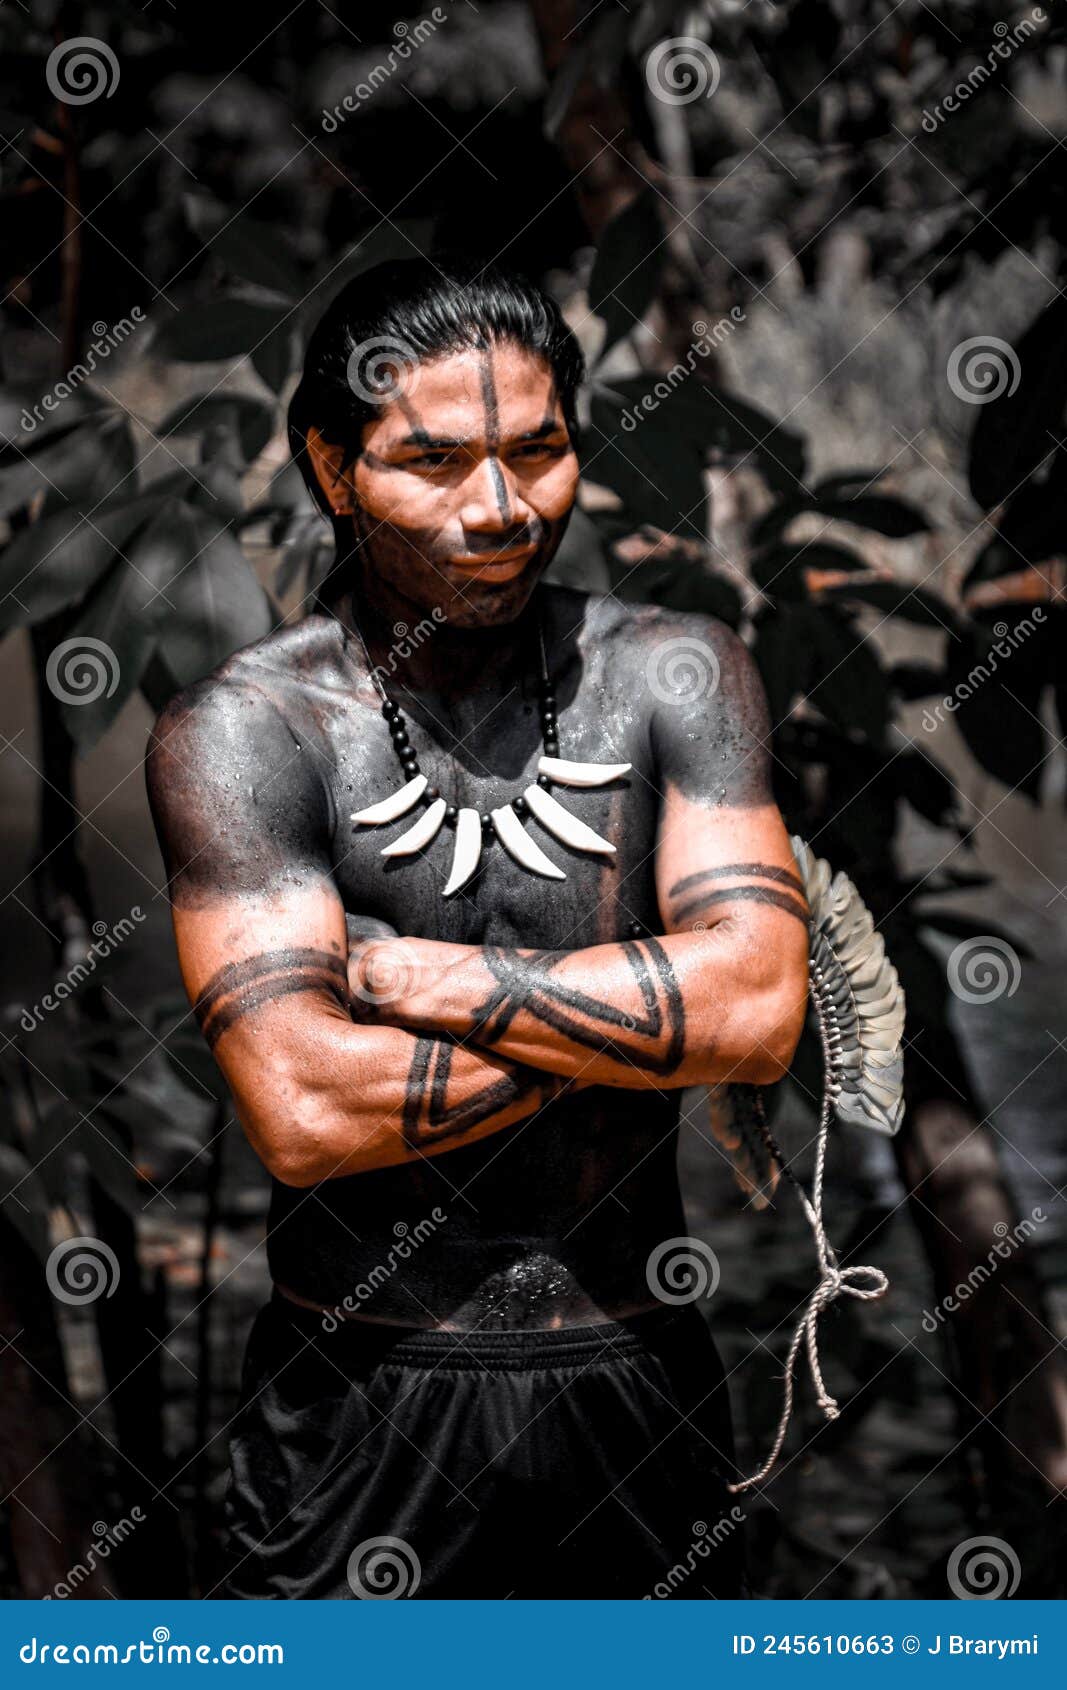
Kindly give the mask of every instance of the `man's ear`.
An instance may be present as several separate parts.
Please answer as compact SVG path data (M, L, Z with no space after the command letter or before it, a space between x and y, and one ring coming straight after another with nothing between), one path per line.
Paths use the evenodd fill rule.
M316 478L335 516L353 513L355 506L355 494L347 474L341 469L345 456L344 448L328 443L313 424L306 432L306 445Z

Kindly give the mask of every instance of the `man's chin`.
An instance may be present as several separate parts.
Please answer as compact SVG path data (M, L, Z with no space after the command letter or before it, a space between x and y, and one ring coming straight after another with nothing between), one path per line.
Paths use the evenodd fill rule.
M447 577L455 595L447 609L447 621L454 627L470 628L503 626L513 621L522 613L547 565L547 559L536 553L520 572L505 580L493 579L490 574L449 568Z

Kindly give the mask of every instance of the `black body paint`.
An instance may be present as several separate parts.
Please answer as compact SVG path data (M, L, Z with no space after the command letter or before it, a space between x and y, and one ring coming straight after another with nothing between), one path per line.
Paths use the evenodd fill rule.
M677 732L678 711L659 710L645 680L650 654L660 641L696 627L702 639L713 624L553 588L543 594L564 757L632 763L633 774L609 789L568 790L566 806L618 847L611 860L570 851L529 820L529 832L566 871L566 880L549 883L523 871L495 841L488 844L477 880L451 900L439 896L449 869L451 836L441 835L417 857L384 865L380 850L405 827L352 829L349 814L397 790L396 757L357 643L337 617L317 613L243 651L167 707L149 763L149 790L176 903L191 909L225 908L239 929L243 900L328 890L338 895L354 927L551 955L626 939L635 920L650 934L663 931L653 873L660 798L668 777L709 805L766 802L767 777L730 705L731 653L723 654L720 693L703 701L690 732ZM400 1221L412 1229L438 1205L449 1215L367 1299L366 1315L411 1325L510 1326L592 1322L650 1302L645 1266L656 1244L686 1231L675 1165L680 1092L592 1087L554 1090L533 1116L481 1141L401 1166L322 1182L311 1192L274 1183L266 1247L272 1275L298 1294L331 1308L389 1258ZM534 779L541 746L534 670L515 645L523 630L485 632L478 688L465 690L464 666L435 631L416 654L439 661L439 676L415 685L403 664L392 679L428 779L458 802L486 812ZM536 980L538 1009L647 1064L650 1052L665 1072L676 1059L679 1013L659 948L643 938L626 953L646 995L638 1029L620 1028L590 996L560 994L547 959ZM461 1130L448 1097L454 1053L444 1041L413 1040L408 1070L396 1074L396 1123L411 1142ZM516 1068L457 1110L464 1118L499 1107L543 1082ZM327 957L306 989L340 986L339 966ZM218 990L212 981L212 1022L244 999ZM268 974L247 989L268 992L277 977Z

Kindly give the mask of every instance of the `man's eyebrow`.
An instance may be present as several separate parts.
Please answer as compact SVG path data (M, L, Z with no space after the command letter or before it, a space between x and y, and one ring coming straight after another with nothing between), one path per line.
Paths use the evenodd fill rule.
M473 437L435 437L420 428L394 442L397 448L410 447L440 450L462 448L476 443ZM539 440L557 432L564 432L566 425L560 417L548 416L536 428L525 431L513 438L516 442L523 443Z

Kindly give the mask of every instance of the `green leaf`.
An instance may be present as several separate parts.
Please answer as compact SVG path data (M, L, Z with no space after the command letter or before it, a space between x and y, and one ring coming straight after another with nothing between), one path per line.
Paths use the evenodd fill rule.
M252 395L215 392L202 394L186 400L168 414L156 431L160 439L176 436L200 435L208 430L230 422L236 430L245 463L250 463L265 449L274 432L275 414L272 406Z
M585 476L615 492L638 523L646 522L673 535L705 541L707 532L707 493L701 456L696 446L681 444L649 423L632 434L623 434L619 425L620 409L602 397L593 396L589 429L581 442L580 453Z
M768 414L722 389L713 389L679 363L670 373L612 380L609 386L593 390L628 414L633 426L622 431L629 440L656 424L693 443L703 454L713 449L733 457L753 457L770 483L795 489L804 473L805 447L802 438L773 420Z
M890 616L923 626L954 630L961 625L957 615L947 602L928 590L890 581L848 583L823 589L822 596L827 599L866 604Z
M129 479L135 463L132 435L125 417L113 412L51 437L37 449L21 455L14 447L8 450L4 467L0 468L0 513L5 515L28 503L37 493L45 493L50 511L77 501L91 505L107 498L120 483ZM126 492L136 492L136 484L131 482Z
M924 908L919 918L922 925L949 936L963 939L982 936L987 936L1001 940L1012 948L1021 960L1032 960L1033 952L1014 935L985 916L975 917Z
M168 595L174 607L163 626L157 648L167 670L181 688L207 675L236 650L265 636L275 623L272 606L236 539L224 530L210 538L193 565L179 576Z
M287 305L263 304L240 298L224 298L185 308L162 323L153 342L153 352L180 362L207 362L244 357L276 330L281 323L292 317L292 308Z
M138 685L162 625L172 612L166 590L195 557L201 543L192 512L177 499L170 499L133 540L126 556L118 556L90 595L63 643L74 656L89 643L92 683L80 697L74 687L61 712L69 733L82 752L98 740Z
M905 661L895 665L890 669L888 679L891 690L902 700L909 701L936 695L944 695L948 686L945 672L940 668L926 663Z
M1000 502L1045 459L1061 430L1067 391L1067 297L1059 293L1044 309L1021 338L1015 351L1019 381L1013 393L1009 360L996 353L1009 378L1004 393L978 408L970 446L969 481L973 497L982 508L989 509Z
M919 814L936 826L944 828L956 826L958 821L958 790L944 770L929 756L919 751L904 751L894 759L890 767L898 791Z
M643 192L608 224L601 237L588 284L588 307L605 321L605 337L598 356L602 358L609 349L634 329L644 316L657 291L665 250L665 232L655 195L649 190Z
M892 538L903 538L918 532L929 530L930 525L923 513L905 500L885 495L877 495L843 499L812 498L811 508L832 519L846 521Z
M157 491L97 509L91 516L69 506L22 529L0 556L0 631L37 622L83 599L114 557L116 550L124 548L132 535L164 503L164 495Z
M274 292L292 302L300 300L304 292L303 281L298 267L288 252L276 228L245 215L241 215L223 226L210 242L211 252L240 277L263 288Z
M864 572L869 567L859 555L843 547L819 541L776 544L752 559L750 567L752 581L775 600L784 598L807 599L809 591L806 578L806 570L854 572Z
M1039 800L1042 774L1050 746L1040 716L1040 698L1048 675L1040 629L1002 661L990 652L988 637L980 630L967 630L948 644L946 694L955 698L954 718L971 752L986 771L1011 789L1019 790L1035 802Z

